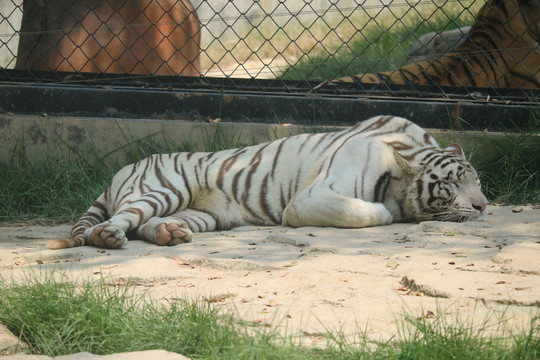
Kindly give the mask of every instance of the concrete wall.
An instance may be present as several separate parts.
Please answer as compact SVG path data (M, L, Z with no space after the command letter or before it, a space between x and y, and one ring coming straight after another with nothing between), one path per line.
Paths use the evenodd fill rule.
M8 163L14 157L22 157L31 161L49 160L53 158L60 160L68 160L75 155L104 157L107 163L127 163L133 161L135 154L141 150L148 150L156 152L171 152L179 148L202 151L208 148L207 142L224 143L227 147L251 145L302 132L301 127L293 126L235 123L212 123L177 120L155 120L100 118L23 116L18 115L0 115L0 163Z
M133 161L140 150L149 150L155 152L170 152L178 149L203 151L207 149L207 143L213 141L232 147L251 145L305 132L334 130L338 127L331 127L315 129L294 125L273 125L242 123L213 123L177 120L160 120L65 117L48 117L13 115L0 115L0 163L9 163L10 159L20 157L32 161L69 161L80 157L90 160L95 156L104 157L105 162L126 164ZM454 132L438 130L429 130L443 144L454 141L463 145L468 150L479 145L488 138L503 138L500 133L464 132Z

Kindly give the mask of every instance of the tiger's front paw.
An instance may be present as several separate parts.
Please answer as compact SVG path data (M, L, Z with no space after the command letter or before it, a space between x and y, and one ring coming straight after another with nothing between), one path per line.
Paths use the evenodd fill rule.
M377 226L388 225L392 223L393 221L393 217L392 215L384 205L379 203L375 203L377 204L373 204L376 210L373 216L372 222L373 226Z
M93 246L113 249L122 247L126 245L128 240L125 234L121 229L114 225L107 223L103 223L90 228L85 231L85 238L88 243Z

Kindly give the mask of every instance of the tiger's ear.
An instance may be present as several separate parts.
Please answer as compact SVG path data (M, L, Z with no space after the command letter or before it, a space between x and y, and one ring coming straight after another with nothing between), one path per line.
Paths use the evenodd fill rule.
M415 164L414 164L408 160L396 151L394 149L394 152L393 150L394 158L396 162L403 172L405 176L412 178L413 177L420 171L420 168Z
M444 150L460 157L465 160L466 160L466 156L462 147L457 143L450 143Z

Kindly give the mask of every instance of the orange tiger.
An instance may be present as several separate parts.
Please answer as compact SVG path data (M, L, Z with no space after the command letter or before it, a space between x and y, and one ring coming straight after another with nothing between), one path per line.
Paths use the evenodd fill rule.
M507 88L540 88L540 0L489 0L480 10L465 42L453 52L448 53L437 59L408 64L395 71L363 74L338 79L334 82L351 82L358 81L362 83L414 84L425 85L490 87Z
M200 76L200 54L201 26L196 10L189 0L83 0L79 1L50 0L46 1L23 1L24 11L16 65L15 69L116 73Z
M127 244L128 235L162 245L174 245L192 240L194 232L224 230L243 225L327 226L353 228L384 225L394 222L418 221L434 219L449 221L482 220L487 217L487 200L481 191L479 179L471 164L466 161L462 148L455 143L442 150L433 138L417 125L405 119L391 116L379 116L340 131L320 134L305 134L244 148L207 153L202 152L159 154L125 167L114 176L110 185L94 202L73 228L71 238L52 240L47 246L52 249L89 245L110 248L120 248Z

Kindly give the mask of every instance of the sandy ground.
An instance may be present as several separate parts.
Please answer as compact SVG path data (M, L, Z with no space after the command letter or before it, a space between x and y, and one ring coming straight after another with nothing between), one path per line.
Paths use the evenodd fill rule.
M161 247L141 241L130 241L126 248L119 250L104 250L88 247L51 251L44 246L49 239L69 237L70 225L49 227L24 225L0 226L0 267L3 278L15 281L30 274L41 276L49 270L62 269L76 280L103 279L112 285L133 284L137 292L146 292L155 299L175 299L188 297L213 303L237 317L272 327L308 342L323 342L326 333L339 330L351 337L363 333L376 340L387 340L399 334L404 313L417 317L481 324L487 321L495 330L503 325L514 331L526 331L531 317L540 313L540 206L510 207L491 206L489 221L481 223L426 222L418 224L394 224L389 226L360 229L259 227L243 227L224 232L196 234L193 242L172 247Z

